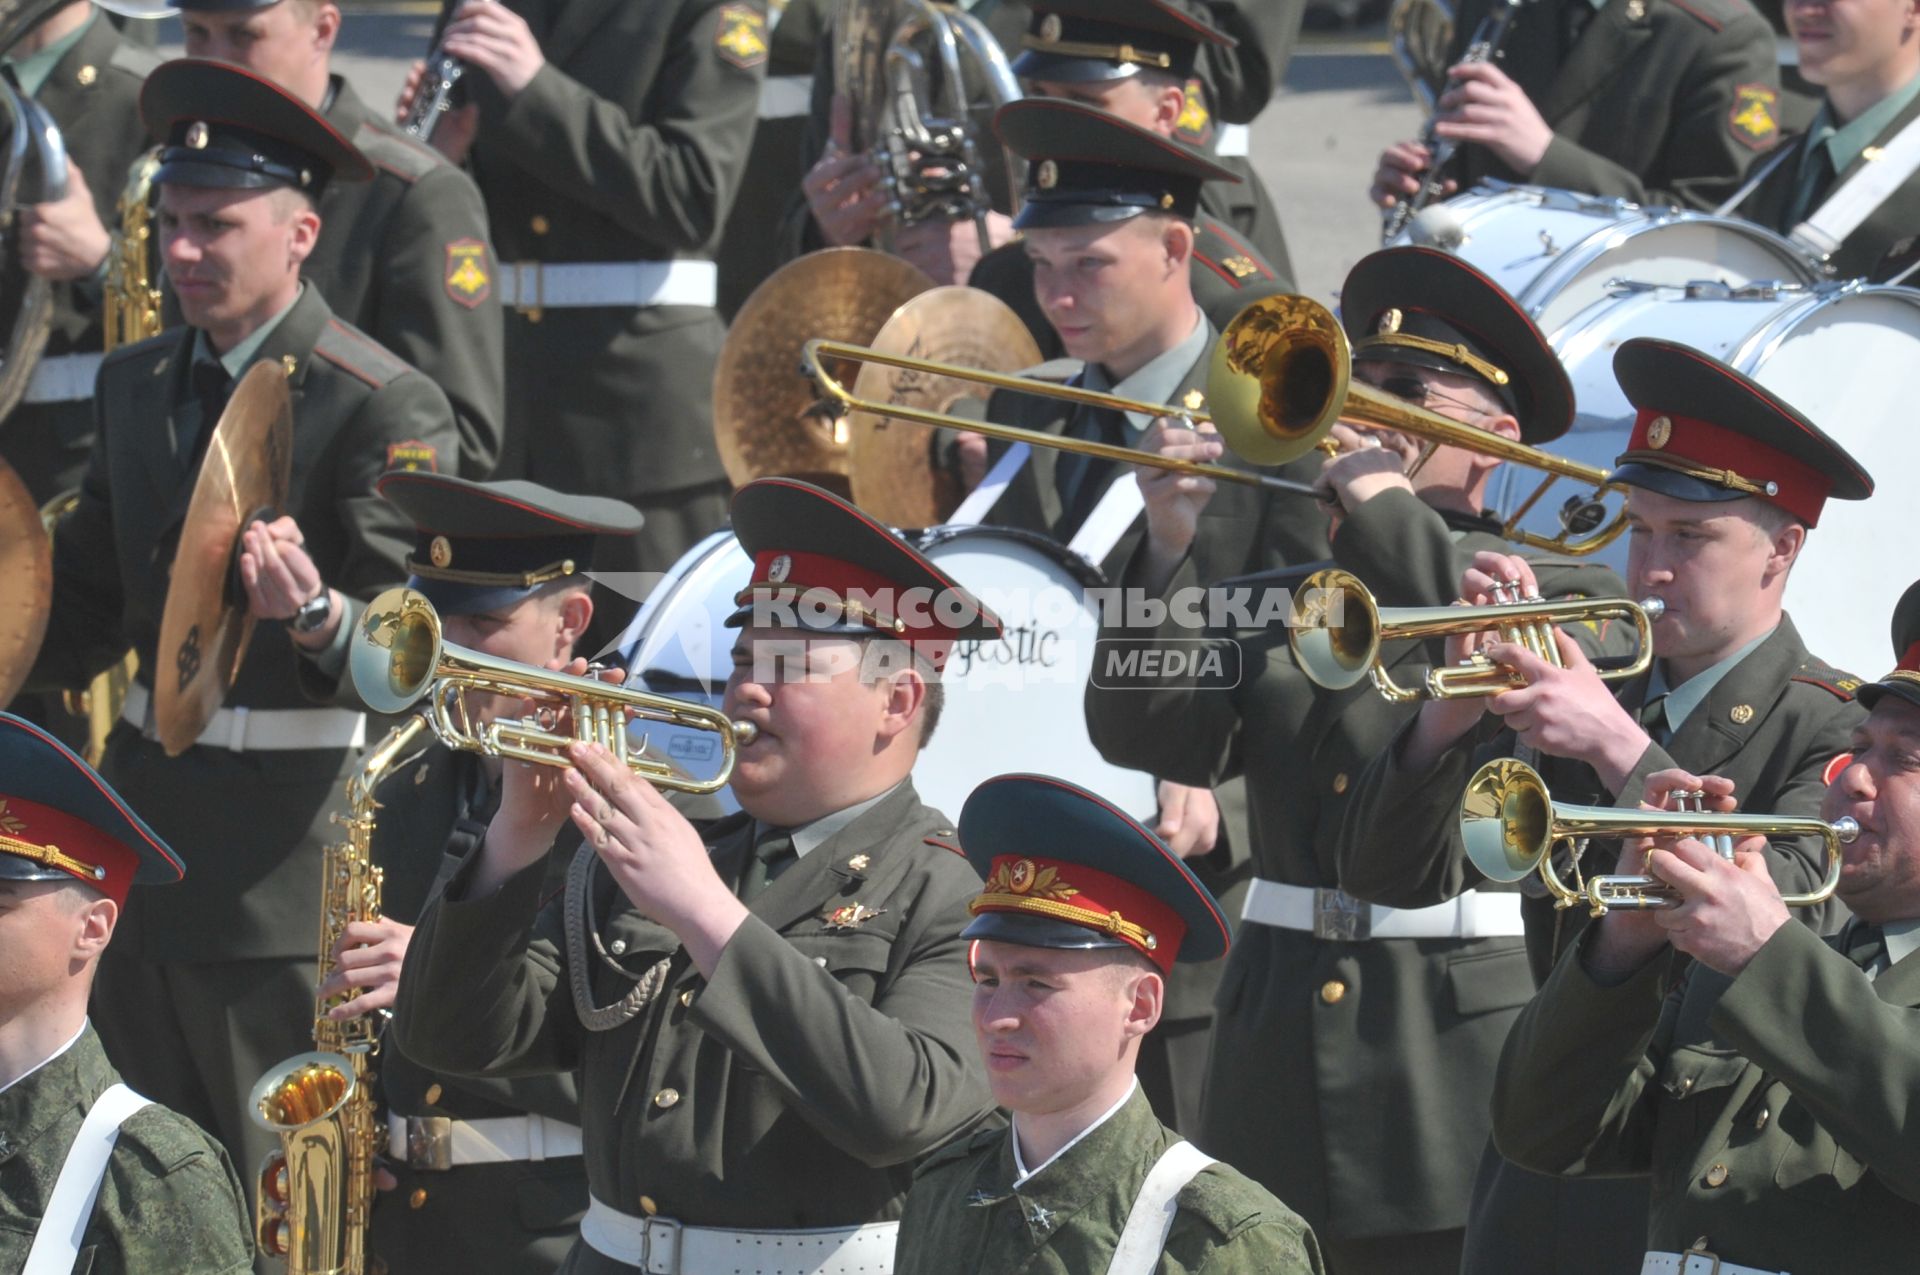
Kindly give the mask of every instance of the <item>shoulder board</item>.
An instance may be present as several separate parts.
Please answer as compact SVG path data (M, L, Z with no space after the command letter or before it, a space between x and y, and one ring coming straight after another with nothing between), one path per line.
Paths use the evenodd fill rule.
M965 854L953 828L941 828L923 838L923 844L947 851L964 859Z
M1018 372L1018 376L1064 384L1080 373L1085 366L1082 361L1068 358L1058 358Z
M1196 222L1194 251L1197 264L1211 270L1236 290L1254 283L1274 282L1278 276L1266 262L1234 233L1215 219L1203 216Z
M123 39L118 42L108 64L115 69L123 71L143 80L163 62L150 48L130 43Z
M1791 681L1818 687L1844 702L1853 700L1861 682L1858 678L1820 663L1820 665L1803 665L1800 671L1791 677Z
M930 1154L915 1167L913 1175L916 1179L938 1167L969 1159L992 1146L1006 1134L1003 1126L974 1131L970 1136L956 1139Z
M161 367L175 355L182 340L190 336L192 330L183 326L176 326L133 344L120 347L105 356L102 365L103 372L133 363L148 364L157 356Z
M446 162L438 152L413 140L387 131L371 123L361 125L353 140L355 145L377 169L392 174L408 184L418 181L439 165Z
M377 390L415 369L373 339L352 326L335 318L329 320L314 348L314 353Z
M1735 6L1724 0L1668 0L1674 8L1694 19L1711 31L1720 32L1736 14Z

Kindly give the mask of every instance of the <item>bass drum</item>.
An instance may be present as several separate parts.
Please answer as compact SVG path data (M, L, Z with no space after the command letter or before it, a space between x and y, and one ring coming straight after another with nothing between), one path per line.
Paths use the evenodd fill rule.
M1830 501L1789 578L1785 603L1810 651L1855 675L1875 677L1890 667L1887 627L1893 606L1917 573L1892 550L1913 534L1901 493L1905 477L1920 468L1920 432L1906 427L1910 390L1898 369L1920 366L1920 290L1849 283L1794 287L1633 287L1598 303L1561 330L1558 346L1574 385L1580 415L1574 430L1550 450L1609 469L1625 448L1634 415L1612 374L1612 354L1627 338L1656 337L1682 342L1724 361L1786 400L1847 449L1876 479L1879 494L1864 502ZM1495 508L1511 511L1533 487L1528 475L1509 466L1496 475ZM1523 525L1549 533L1558 530L1551 496ZM1624 537L1598 557L1624 571L1627 544Z
M1816 262L1790 241L1753 223L1701 213L1651 207L1569 191L1489 181L1416 215L1394 244L1423 244L1453 252L1504 287L1555 343L1561 325L1603 298L1619 280L1680 285L1701 281L1737 287L1763 280L1810 284L1823 277Z
M941 719L913 774L921 800L954 818L975 786L994 775L1026 770L1069 779L1146 819L1156 808L1155 782L1147 775L1110 766L1087 739L1082 700L1100 625L1086 591L1102 582L1098 570L1049 539L1011 529L967 526L934 528L920 535L921 551L1001 617L1006 634L998 643L960 642L949 656L943 677L947 698ZM630 678L650 690L718 708L723 697L736 631L723 626L751 572L751 561L730 531L720 531L695 546L655 588L620 642ZM720 752L713 734L651 723L633 723L629 742L696 775L715 774ZM717 814L739 809L730 790L721 790Z

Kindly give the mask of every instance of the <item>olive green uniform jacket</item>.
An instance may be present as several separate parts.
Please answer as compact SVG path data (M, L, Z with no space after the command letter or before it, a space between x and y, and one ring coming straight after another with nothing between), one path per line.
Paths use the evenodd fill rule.
M251 1229L239 1182L222 1149L199 1128L163 1106L149 1104L122 1123L82 1239L75 1271L90 1275L241 1275L252 1270ZM19 1271L24 1265L58 1176L87 1112L100 1095L120 1080L90 1025L67 1051L0 1093L0 1269Z
M98 218L110 231L116 224L115 208L130 166L149 143L138 111L138 95L147 73L159 63L151 52L125 42L104 14L96 14L77 43L58 61L36 98L58 125L69 154L84 173ZM92 437L93 413L87 397L63 402L21 403L0 424L0 454L16 469L36 501L43 503L78 486ZM103 347L102 280L87 278L52 285L53 313L44 358L99 352Z
M1619 793L1606 792L1588 767L1556 758L1533 759L1556 803L1637 806L1647 777L1669 766L1733 779L1743 810L1800 815L1817 814L1832 759L1848 750L1852 728L1864 715L1851 696L1853 681L1808 654L1788 618L1724 677L1665 745L1651 745ZM1395 906L1423 906L1478 886L1483 880L1465 859L1456 826L1460 797L1480 762L1516 753L1511 734L1494 734L1491 720L1477 738L1470 736L1425 774L1411 774L1398 764L1398 738L1379 752L1357 784L1342 833L1339 855L1342 883L1355 894ZM1647 1207L1643 1182L1555 1183L1502 1161L1488 1149L1476 1183L1464 1271L1503 1271L1550 1253L1558 1270L1602 1274L1634 1261ZM1530 881L1522 904L1535 979L1542 980L1588 921L1584 908L1556 910ZM1769 864L1784 893L1806 891L1819 880L1825 866L1816 841L1774 842ZM1618 843L1591 842L1581 868L1588 873L1612 871ZM1838 924L1837 905L1798 913L1815 931ZM1617 697L1632 711L1643 703L1645 676L1622 686Z
M1651 1175L1653 1205L1646 1247L1676 1253L1699 1243L1726 1261L1802 1275L1911 1269L1920 1245L1920 1146L1912 1136L1912 1097L1920 1083L1920 958L1907 957L1870 982L1852 960L1800 924L1778 929L1737 977L1730 978L1696 963L1671 993L1661 959L1615 986L1601 986L1581 965L1582 946L1567 955L1518 1022L1503 1057L1495 1091L1495 1137L1503 1152L1544 1172Z
M1920 228L1920 172L1900 184L1848 237L1829 261L1836 279L1869 278L1883 281L1913 262L1915 229ZM1798 182L1798 175L1808 140L1803 136L1783 144L1785 152L1776 165L1772 155L1757 162L1774 165L1756 189L1735 209L1741 215L1786 235L1795 227L1787 221ZM1874 147L1885 147L1920 114L1920 97L1916 97L1870 144L1828 187L1829 196L1871 164L1866 156Z
M1299 931L1243 922L1221 981L1203 1119L1195 1140L1281 1196L1324 1236L1363 1239L1462 1227L1472 1166L1485 1141L1492 1069L1508 1027L1533 988L1520 938L1334 940ZM1086 697L1089 732L1106 759L1198 786L1244 778L1250 796L1252 875L1301 888L1338 888L1338 833L1360 771L1412 714L1413 705L1392 705L1366 682L1342 692L1322 691L1295 664L1281 623L1249 632L1197 631L1169 620L1156 629L1102 628L1108 646L1141 639L1183 650L1196 638L1239 651L1233 685L1095 680ZM1350 511L1333 542L1335 562L1359 575L1387 606L1445 606L1475 551L1509 551L1491 520L1438 513L1410 493L1390 491ZM1623 585L1607 568L1558 560L1540 565L1542 588L1549 595L1619 596ZM1417 684L1433 654L1421 644L1401 642L1385 648L1389 672L1402 684ZM1174 574L1163 596L1208 582L1191 557ZM1294 591L1317 563L1263 577L1267 589Z
M505 264L711 260L746 163L766 56L763 6L716 0L507 0L538 40L547 63L511 102L483 75L467 78L481 118L469 165L486 201L497 257ZM712 434L711 380L723 327L711 306L536 308L528 297L506 314L507 442L499 472L565 491L630 499L647 510L650 497L725 481ZM648 568L663 571L687 546L666 545Z
M1569 52L1562 52L1562 10L1588 0L1546 0L1522 9L1509 34L1501 66L1526 92L1555 134L1543 158L1526 182L1639 201L1712 209L1733 194L1750 162L1779 138L1778 78L1774 31L1746 0L1606 0ZM1463 187L1482 176L1519 180L1486 150L1463 147ZM1467 0L1455 25L1455 61L1490 7L1490 0Z
M589 1180L594 1197L628 1214L651 1213L692 1225L756 1228L840 1227L898 1218L909 1182L909 1163L981 1122L992 1110L969 1020L970 984L961 930L979 879L950 845L951 825L904 783L796 862L751 900L751 915L729 942L711 983L699 976L672 935L631 906L595 860L586 899L567 894L594 950L583 970L541 909L545 865L532 865L485 899L466 896L467 865L423 917L409 950L394 1019L402 1052L437 1070L512 1075L574 1069L578 1074ZM662 962L665 982L632 1018L598 1032L583 1027L570 986L583 978L595 1007L617 1004ZM723 879L736 884L750 857L752 820L738 815L704 834ZM578 1243L563 1270L589 1274L630 1269ZM836 925L833 914L857 903L874 914Z
M1085 1275L1106 1270L1147 1173L1178 1136L1158 1121L1138 1087L1115 1114L1026 1181L1019 1184L1010 1129L985 1130L934 1155L918 1171L902 1220L895 1269L902 1275L990 1272L1000 1275ZM1286 1205L1228 1165L1215 1163L1182 1188L1157 1272L1163 1275L1228 1275L1317 1275L1323 1268L1313 1233Z
M472 179L435 150L403 135L390 121L368 108L348 82L335 75L324 116L362 151L375 169L371 182L331 182L320 199L321 235L302 271L335 312L440 386L451 403L459 430L459 453L410 457L410 463L475 479L486 478L500 457L505 405L503 321L485 206Z

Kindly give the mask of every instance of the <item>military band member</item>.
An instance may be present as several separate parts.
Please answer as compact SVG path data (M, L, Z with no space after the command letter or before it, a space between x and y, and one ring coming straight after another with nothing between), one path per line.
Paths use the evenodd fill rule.
M1462 144L1448 176L1449 189L1465 189L1483 176L1682 207L1714 208L1735 193L1748 166L1780 137L1780 99L1774 32L1748 0L1542 0L1519 9L1498 60L1459 62L1495 0L1471 0L1456 16L1448 83L1439 100L1438 138ZM1383 150L1369 197L1384 209L1417 193L1430 156L1419 142L1405 141Z
M1164 1005L1165 980L1175 963L1216 960L1229 946L1228 926L1213 898L1180 858L1137 822L1086 790L1043 776L1007 775L988 780L967 799L960 835L987 886L969 905L974 1032L996 1100L1011 1115L1007 1127L983 1131L934 1155L918 1171L901 1224L898 1270L922 1275L984 1271L1114 1272L1119 1275L1166 1271L1291 1275L1322 1270L1312 1231L1287 1206L1227 1164L1212 1159L1158 1121L1133 1074L1137 1054Z
M1920 215L1920 128L1911 127L1920 115L1920 11L1911 0L1874 0L1870 3L1837 5L1798 0L1785 6L1785 19L1798 53L1800 75L1823 90L1821 104L1807 131L1755 166L1757 185L1733 210L1805 244L1827 258L1836 277L1884 279L1911 263L1914 227ZM1867 173L1879 184L1883 163L1906 168L1892 188L1869 193L1855 182ZM1912 128L1904 149L1893 144Z
M1528 749L1557 802L1635 806L1648 775L1674 767L1731 778L1746 809L1811 815L1861 713L1852 696L1853 681L1807 653L1780 602L1788 575L1827 499L1864 499L1873 483L1857 462L1791 406L1721 363L1675 343L1636 338L1617 352L1614 371L1639 415L1612 478L1627 488L1629 597L1658 597L1666 609L1654 626L1656 659L1649 673L1610 689L1564 637L1565 670L1498 642L1485 653L1522 674L1528 686L1483 700L1428 702L1360 778L1338 846L1342 883L1353 894L1394 906L1429 906L1481 883L1463 854L1456 817L1460 796L1478 762ZM1505 1271L1549 1255L1559 1271L1612 1271L1634 1259L1625 1249L1644 1229L1646 1187L1639 1179L1558 1183L1506 1163L1488 1151L1475 1186L1463 1271ZM1584 909L1559 910L1536 890L1521 902L1536 976L1543 979L1586 924ZM1765 859L1784 892L1804 892L1820 879L1824 863L1816 841L1773 841ZM1533 583L1524 559L1481 555L1461 583L1468 601L1488 601L1494 579ZM1594 840L1579 863L1583 873L1608 872L1618 847ZM1819 933L1824 910L1807 908L1799 916Z
M240 1274L251 1270L251 1232L239 1183L223 1150L200 1127L124 1086L87 1017L88 993L134 880L151 886L180 881L185 869L176 855L86 763L38 726L0 712L0 951L6 970L0 1010L0 1264L10 1271L84 1271L110 1275L162 1272Z
M108 19L87 0L61 6L0 57L0 64L57 124L68 156L67 197L21 211L17 225L20 260L27 271L51 280L54 307L47 344L20 403L0 424L0 453L16 470L37 502L43 503L78 486L93 430L90 401L105 339L102 285L111 243L109 230L128 170L149 141L137 107L141 83L159 59L122 38Z
M501 456L504 404L501 302L485 207L471 178L431 149L404 135L363 101L344 77L332 72L331 55L341 29L341 11L329 0L185 0L180 6L187 55L229 61L267 77L318 112L373 164L372 180L330 185L318 207L325 231L304 265L304 275L341 319L356 326L439 385L453 406L460 433L458 453L444 451L423 438L397 451L394 462L481 479L491 472Z
M496 289L507 306L507 441L499 475L632 502L646 514L647 526L629 543L610 545L606 570L664 570L725 519L728 488L712 433L711 380L724 330L716 312L715 250L746 163L768 50L764 5L743 0L507 0L469 0L457 9L442 38L443 50L469 64L470 105L451 112L435 134L435 145L471 169L487 202L497 254L512 265Z
M1238 682L1135 681L1096 676L1087 690L1088 733L1107 760L1202 786L1244 777L1251 804L1254 882L1219 997L1198 1142L1272 1189L1313 1224L1333 1273L1457 1271L1473 1163L1486 1140L1491 1074L1507 1029L1530 991L1517 895L1478 895L1429 909L1373 908L1342 895L1334 854L1352 780L1413 710L1387 701L1366 682L1340 692L1317 688L1292 658L1283 628L1245 635L1183 626L1171 616L1158 627L1102 626L1103 645L1118 650L1147 639L1190 650L1196 638L1237 647ZM1573 425L1573 389L1547 339L1500 287L1460 259L1428 248L1378 251L1357 264L1341 288L1342 316L1355 352L1354 379L1413 405L1509 440L1546 445ZM1337 426L1341 455L1327 462L1323 481L1338 499L1332 559L1360 576L1386 606L1444 606L1474 554L1508 547L1483 509L1496 458L1443 446L1408 478L1409 440ZM1143 476L1149 530L1118 582L1164 600L1212 582L1191 555L1194 527L1221 492L1168 475ZM1619 596L1625 587L1605 567L1541 564L1549 595ZM1419 643L1394 643L1383 655L1389 675L1415 685L1431 654ZM1219 444L1187 431L1171 431L1168 444L1181 454L1215 457ZM1321 561L1258 578L1268 589L1296 591Z
M1857 722L1820 807L1823 819L1854 818L1862 830L1846 851L1838 894L1854 916L1843 931L1824 940L1792 920L1751 839L1729 863L1691 838L1652 851L1648 869L1677 890L1682 904L1668 911L1611 911L1566 954L1509 1039L1495 1091L1495 1139L1515 1161L1549 1172L1652 1174L1653 1202L1643 1272L1827 1272L1901 1269L1920 1243L1920 1179L1908 1103L1920 1058L1920 768L1920 588L1912 588L1894 614L1895 671L1857 691L1867 719ZM1769 812L1728 780L1669 771L1648 778L1647 795L1696 785L1759 816ZM1666 976L1672 950L1694 958L1678 988Z
M964 909L979 881L952 843L952 825L916 798L910 772L940 707L939 670L953 641L999 636L998 621L902 540L835 497L795 480L764 479L744 487L733 503L733 528L755 564L729 623L741 627L723 710L759 730L739 751L730 783L744 811L699 833L653 788L597 746L571 748L572 769L507 767L499 812L423 919L409 950L395 1011L401 1050L429 1068L472 1073L577 1070L592 1203L565 1271L642 1270L672 1244L685 1271L735 1264L747 1245L756 1271L889 1270L908 1163L978 1124L992 1107L965 1025ZM587 840L571 871L559 943L529 937L542 908L548 846L569 821Z
M388 1047L377 1066L388 1115L387 1163L397 1182L374 1209L370 1250L394 1272L558 1269L588 1202L576 1089L571 1073L486 1080L431 1070ZM520 480L480 484L422 471L395 470L381 479L379 492L404 512L416 528L408 586L425 594L443 621L445 640L492 657L536 668L565 668L591 618L590 572L598 541L636 533L642 518L631 506L599 497L570 497ZM413 926L444 861L463 859L480 840L500 800L501 759L427 747L418 760L391 775L381 789L373 852L385 873L382 918L344 926L334 977L319 990L324 996L358 990L334 1015L344 1019L390 1007ZM473 694L465 701L475 729L522 714L518 701ZM562 890L567 855L556 852L548 861L547 895Z
M1033 30L1014 66L1033 96L1060 99L1098 108L1155 133L1194 144L1205 139L1189 134L1196 114L1206 121L1206 106L1188 88L1202 46L1210 53L1232 48L1232 38L1197 14L1189 14L1177 0L1134 0L1106 4L1050 3L1034 8ZM1192 219L1194 238L1190 274L1193 297L1216 328L1224 327L1253 297L1292 289L1285 257L1276 267L1230 221L1226 204L1243 179L1232 171L1201 186L1200 209ZM1020 242L1003 246L981 260L966 282L1002 298L1020 314L1048 358L1062 354L1060 339L1035 294L1033 262ZM1258 199L1271 206L1256 178Z
M154 899L134 889L119 942L104 960L94 1005L101 1036L134 1086L202 1124L249 1166L274 1143L246 1114L252 1081L283 1058L310 1047L322 849L340 835L331 820L367 725L340 676L358 599L402 579L409 524L373 490L395 449L422 441L452 455L457 434L446 398L429 380L331 313L315 288L301 285L299 265L321 232L314 207L329 180L366 180L368 162L318 115L275 85L237 68L183 60L156 69L142 95L143 117L165 143L157 176L159 246L187 324L118 351L103 364L96 399L96 441L78 503L55 544L53 608L34 678L44 686L78 686L132 645L142 666L101 769L162 833L188 846L194 882ZM192 665L198 649L156 650L169 579L190 496L235 375L260 362L285 371L292 399L293 443L287 513L245 529L238 571L256 626L233 688L196 745L167 758L152 720L153 678Z

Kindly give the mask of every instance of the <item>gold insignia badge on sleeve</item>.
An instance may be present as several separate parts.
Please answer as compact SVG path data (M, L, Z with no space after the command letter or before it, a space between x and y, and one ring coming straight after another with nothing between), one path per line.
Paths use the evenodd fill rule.
M488 269L488 253L486 245L476 238L462 238L446 245L446 270L444 284L448 296L457 303L469 309L475 308L490 295L491 281Z
M1729 131L1736 141L1752 150L1765 150L1779 138L1778 91L1770 86L1759 83L1737 85L1729 112Z
M437 447L416 438L390 444L387 450L387 469L393 470L437 472Z
M850 930L858 927L868 920L884 913L886 909L875 909L856 902L824 911L820 916L827 930Z
M760 66L767 61L769 50L768 33L765 19L757 9L747 4L729 4L721 9L714 45L722 59L743 70Z
M1189 78L1185 86L1183 106L1175 124L1176 135L1182 140L1197 145L1205 145L1211 138L1213 131L1212 117L1206 103L1204 88L1199 78Z

